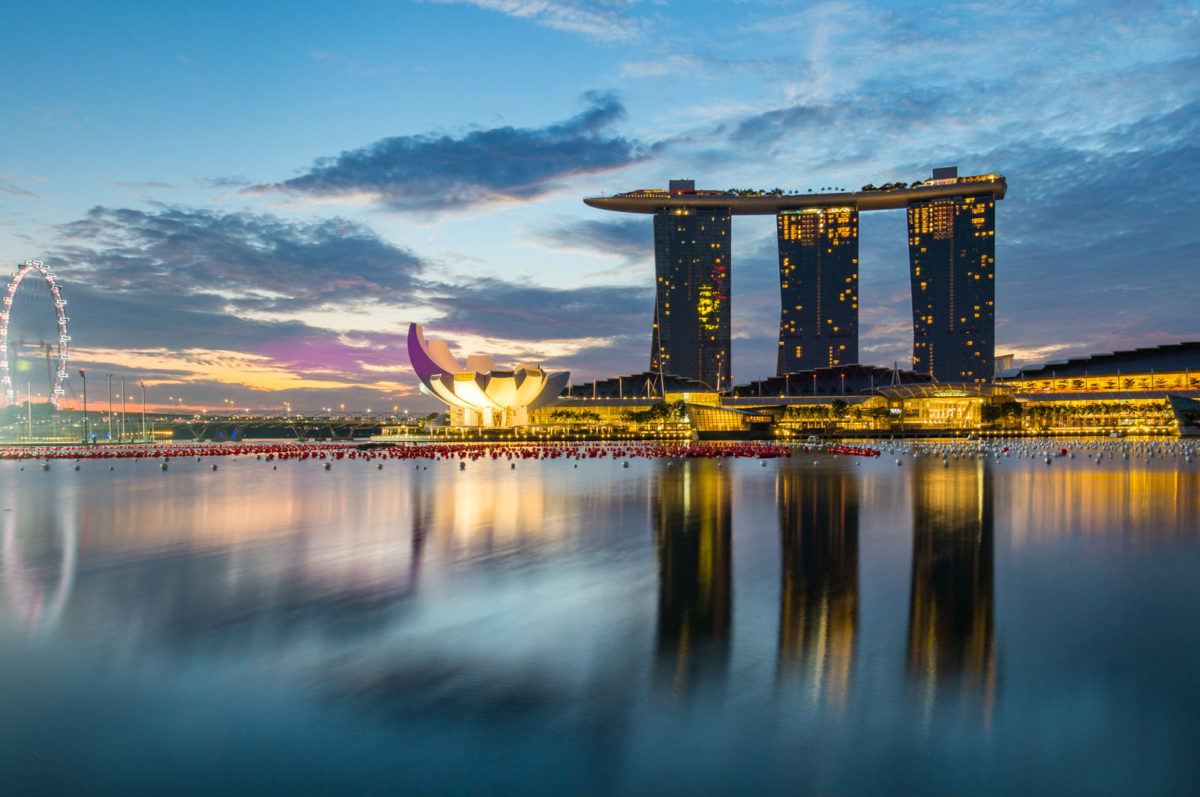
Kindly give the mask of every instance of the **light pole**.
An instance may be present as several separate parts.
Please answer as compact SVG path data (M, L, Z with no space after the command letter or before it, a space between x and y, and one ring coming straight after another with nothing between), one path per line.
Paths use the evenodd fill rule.
M125 376L121 376L121 403L122 413L120 429L121 429L121 442L123 443L126 438L126 428L125 424L126 416L126 403Z
M90 440L89 431L87 409L86 375L85 369L80 368L79 373L82 381L83 389L83 409L85 432L85 437L84 441L86 444Z
M141 389L142 397L142 442L144 443L148 442L146 431L146 394L144 381L139 381L139 385Z
M108 439L111 444L112 438L112 398L111 394L112 380L112 376L109 372L107 375L108 389L108 416L107 420L108 424Z

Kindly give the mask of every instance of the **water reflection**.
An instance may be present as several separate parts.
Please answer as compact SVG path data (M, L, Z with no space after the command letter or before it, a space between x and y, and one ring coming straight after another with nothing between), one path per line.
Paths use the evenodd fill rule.
M928 702L943 694L959 692L982 696L989 709L994 696L995 670L993 630L994 614L994 549L992 472L980 461L949 469L928 461L915 466L912 473L913 543L907 662L910 676L921 687Z
M9 480L5 494L3 537L0 547L0 570L3 574L3 589L7 602L15 612L23 632L32 635L48 633L57 626L70 597L75 579L78 554L77 511L73 492L64 496L51 512L24 512L21 503L19 488L13 480Z
M656 643L659 677L669 680L676 695L689 690L700 680L722 678L728 667L732 594L731 583L731 487L729 475L715 460L685 460L676 466L661 464L655 478L652 501L655 547L659 565L659 595Z
M794 681L802 684L811 702L842 708L847 698L854 659L858 617L858 556L859 512L858 487L854 472L831 469L799 469L795 467L781 470L776 482L782 559L782 581L777 666L778 682Z
M1014 546L1020 547L1075 534L1118 537L1134 542L1194 537L1200 529L1200 474L1185 467L1126 467L1098 466L1092 459L1080 457L1071 467L1053 467L1014 473L1006 478L1003 493L997 496L1003 507L1002 515L1010 519Z

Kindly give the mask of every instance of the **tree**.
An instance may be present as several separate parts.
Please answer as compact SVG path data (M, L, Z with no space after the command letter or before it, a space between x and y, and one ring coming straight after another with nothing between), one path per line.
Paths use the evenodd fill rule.
M660 401L643 410L627 410L622 413L622 417L629 422L642 424L657 423L683 423L687 415L686 401L681 400L673 401Z

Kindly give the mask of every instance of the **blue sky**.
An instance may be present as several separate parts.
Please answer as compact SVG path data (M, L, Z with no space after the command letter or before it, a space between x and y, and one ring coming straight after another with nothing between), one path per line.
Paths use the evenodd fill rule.
M399 1L339 8L326 4L29 4L5 9L0 34L6 61L0 136L0 251L12 264L39 257L56 267L69 303L75 365L148 381L153 398L183 397L185 406L318 407L433 409L417 392L402 342L410 320L459 350L572 371L576 380L644 370L648 357L653 274L650 218L606 213L583 206L580 198L694 177L702 187L818 188L925 178L932 166L958 164L962 172L1006 174L1010 192L997 208L997 350L1026 363L1199 337L1200 7L1194 2L941 3L564 0ZM883 365L912 356L904 212L863 214L860 233L861 357ZM738 217L733 225L733 375L742 382L773 373L779 297L771 217Z

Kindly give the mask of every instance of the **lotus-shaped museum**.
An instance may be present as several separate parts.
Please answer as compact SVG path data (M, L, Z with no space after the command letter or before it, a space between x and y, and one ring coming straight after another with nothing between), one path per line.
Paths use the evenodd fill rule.
M569 372L547 373L539 366L518 366L512 370L495 370L491 356L473 355L468 357L465 366L459 364L444 341L425 340L421 324L411 324L408 335L408 351L411 363L420 381L422 391L439 398L451 407L451 417L453 425L492 427L520 426L528 423L528 410L547 405L557 398L568 382Z

